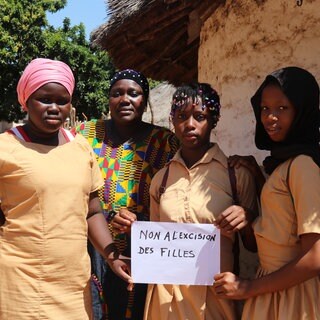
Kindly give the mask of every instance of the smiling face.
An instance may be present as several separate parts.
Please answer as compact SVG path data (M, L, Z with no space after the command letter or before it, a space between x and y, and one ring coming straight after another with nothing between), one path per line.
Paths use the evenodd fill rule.
M27 101L28 115L28 124L30 129L35 133L42 135L50 135L57 132L63 124L70 113L71 107L71 97L67 90L63 85L56 83L47 83L31 94Z
M262 93L261 100L261 121L265 130L269 136L272 141L276 142L281 142L285 140L288 135L296 114L295 108L284 93L279 86L272 84L264 88Z
M144 100L143 90L135 81L127 79L123 79L116 82L112 87L110 91L109 100L109 106L112 119L118 124L128 124L141 121L143 113L145 109L146 102Z
M176 135L180 141L183 149L207 149L210 142L210 135L213 125L213 121L208 108L202 108L202 102L201 98L198 98L198 103L194 103L190 98L185 107L176 110L172 117Z

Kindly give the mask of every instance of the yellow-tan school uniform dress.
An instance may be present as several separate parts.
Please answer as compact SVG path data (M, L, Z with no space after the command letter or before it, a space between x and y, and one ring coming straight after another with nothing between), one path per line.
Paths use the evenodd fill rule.
M233 203L232 194L227 167L227 158L215 143L201 159L188 170L179 152L174 156L169 165L169 174L165 191L160 198L159 191L166 168L161 169L153 178L150 189L151 203L151 221L194 223L213 223L218 215ZM236 318L233 301L229 300L217 299L211 286L165 285L149 285L147 295L144 320L227 320ZM256 206L256 196L255 185L252 177L244 167L236 171L238 196L242 205L255 210ZM233 267L233 260L232 249L234 237L221 237L221 271L231 271Z
M82 136L78 135L71 141L55 147L24 141L12 134L4 133L0 135L0 191L1 207L7 221L0 228L0 320L84 320L90 318L90 263L87 251L87 217L89 194L102 186L103 182L92 151L88 143Z
M261 268L258 272L259 277L277 270L291 261L299 254L300 246L299 236L306 233L320 233L320 169L309 156L299 155L294 160L288 160L276 168L267 181L263 189L261 198L262 214L255 224L254 228L257 241ZM245 305L242 318L250 320L286 320L290 319L305 320L320 320L320 280L319 276L288 289L255 297L248 300ZM287 175L290 188L288 190ZM292 161L289 172L289 165Z

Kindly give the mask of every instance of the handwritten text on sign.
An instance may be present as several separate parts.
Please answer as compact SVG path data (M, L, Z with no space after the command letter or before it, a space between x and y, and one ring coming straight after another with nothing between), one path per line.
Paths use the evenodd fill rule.
M197 285L212 285L214 275L220 272L220 231L210 224L177 223L161 222L134 222L131 231L131 270L134 283L180 284Z

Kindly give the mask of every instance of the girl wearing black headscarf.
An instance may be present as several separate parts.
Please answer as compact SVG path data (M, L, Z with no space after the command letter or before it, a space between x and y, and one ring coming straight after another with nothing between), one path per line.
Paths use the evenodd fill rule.
M264 160L265 171L270 175L263 188L261 196L262 215L255 221L254 228L260 261L257 280L242 280L230 273L222 273L215 277L216 294L222 298L241 299L248 299L245 306L242 319L320 319L320 173L319 126L320 122L319 99L319 87L314 77L306 70L295 67L288 67L276 71L268 75L251 100L257 122L255 140L258 149L271 150L271 155Z

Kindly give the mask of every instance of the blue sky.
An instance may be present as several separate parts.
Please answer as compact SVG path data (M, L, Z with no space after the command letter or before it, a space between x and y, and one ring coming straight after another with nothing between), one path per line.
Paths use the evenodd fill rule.
M68 0L65 8L53 14L49 13L47 15L48 20L50 24L56 27L62 26L62 22L65 17L69 17L71 21L71 25L75 25L83 22L85 26L86 34L88 40L91 32L102 24L106 22L106 7L105 0Z

